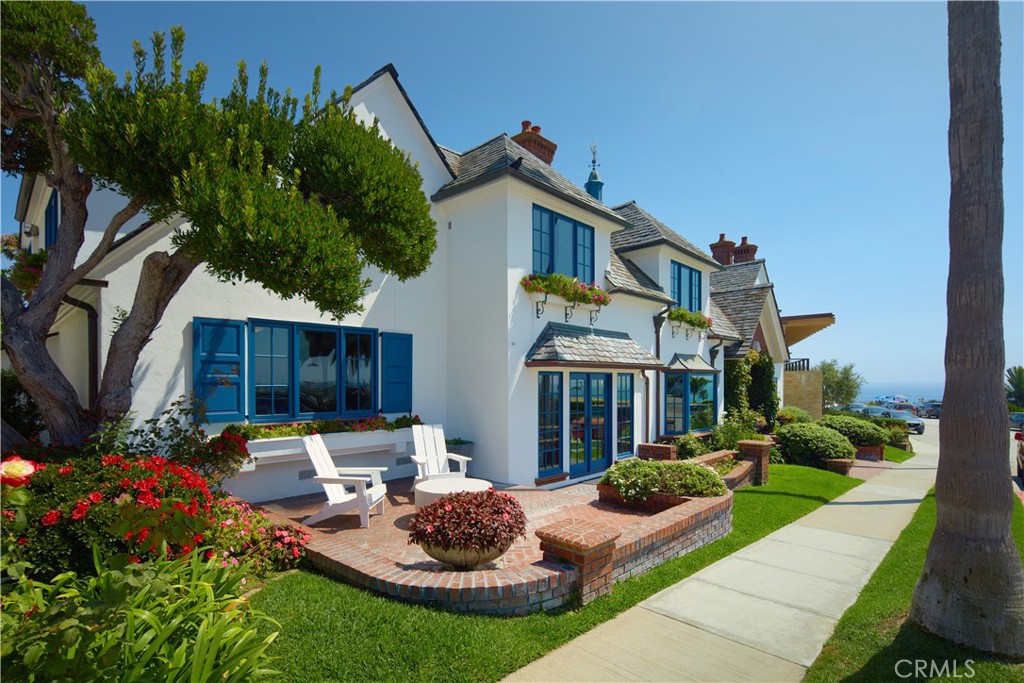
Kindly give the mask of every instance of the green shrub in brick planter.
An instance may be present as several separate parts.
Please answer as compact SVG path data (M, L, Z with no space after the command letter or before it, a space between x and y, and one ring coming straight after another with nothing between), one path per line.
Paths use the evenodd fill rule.
M604 503L655 513L681 504L694 497L711 497L724 495L727 488L721 477L713 468L703 464L681 461L647 461L632 459L617 464L608 470L598 485L599 499Z
M780 447L786 462L825 469L840 469L845 468L847 472L853 463L856 450L847 437L834 430L816 423L793 423L780 428L777 432ZM848 460L849 464L841 463L827 464L837 460Z
M869 460L880 461L884 459L884 447L891 435L886 429L864 420L853 417L834 415L826 415L817 422L819 424L834 430L847 437L856 449L856 457Z

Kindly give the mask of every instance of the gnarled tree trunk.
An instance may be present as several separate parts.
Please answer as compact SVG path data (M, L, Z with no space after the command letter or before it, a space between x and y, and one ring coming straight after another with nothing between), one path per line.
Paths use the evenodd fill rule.
M937 522L923 571L914 591L909 618L924 629L943 638L989 652L1024 660L1024 568L1010 533L1013 499L1008 457L1009 445L1005 396L1001 380L1004 367L1002 241L1003 226L1002 151L1003 142L1000 79L1000 35L997 2L949 2L948 7L950 102L949 152L951 177L949 237L950 259L947 295L948 323L945 356L946 381L940 432L940 457L936 484Z

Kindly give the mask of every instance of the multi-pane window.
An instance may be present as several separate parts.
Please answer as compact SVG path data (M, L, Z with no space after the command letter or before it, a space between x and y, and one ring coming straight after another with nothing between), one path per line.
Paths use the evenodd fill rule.
M338 335L336 330L308 329L298 328L297 333L299 370L298 375L298 413L336 413L338 404L338 370L337 366L338 346Z
M715 382L715 375L708 373L690 373L689 378L689 431L695 431L709 429L714 426L715 398L714 394Z
M618 374L617 379L617 385L616 389L617 397L617 442L616 455L622 455L633 454L633 423L634 419L633 402L633 374Z
M716 376L711 373L665 373L665 434L677 434L710 429L716 424Z
M261 324L253 324L251 336L253 364L252 373L252 384L254 388L254 414L259 417L287 417L291 416L290 401L290 379L291 337L292 331L290 325Z
M677 305L693 312L698 312L702 310L702 291L701 272L677 262L671 261L671 270L670 292Z
M561 422L562 398L562 373L541 372L539 376L538 393L538 469L541 476L562 471L561 455L562 449L561 441L562 435Z
M536 205L533 208L533 272L537 274L559 273L578 278L581 282L590 283L594 281L594 228Z

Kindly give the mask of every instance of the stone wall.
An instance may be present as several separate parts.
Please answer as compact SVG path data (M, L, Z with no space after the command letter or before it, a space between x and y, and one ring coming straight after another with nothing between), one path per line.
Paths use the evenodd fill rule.
M807 411L816 419L822 418L822 393L823 381L821 371L806 370L804 371L784 371L784 387L785 405L798 407Z

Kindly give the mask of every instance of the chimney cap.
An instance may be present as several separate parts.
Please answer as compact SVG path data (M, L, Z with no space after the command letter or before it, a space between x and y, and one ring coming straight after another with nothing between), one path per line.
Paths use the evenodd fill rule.
M530 120L523 120L521 123L522 128L521 132L525 132L530 130L532 124Z

